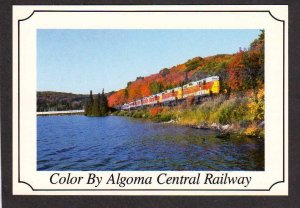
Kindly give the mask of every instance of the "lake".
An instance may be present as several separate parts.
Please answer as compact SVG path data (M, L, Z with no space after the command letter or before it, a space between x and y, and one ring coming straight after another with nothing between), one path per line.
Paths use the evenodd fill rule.
M258 138L238 137L228 137L222 138L218 136L217 132L209 130L203 130L169 124L155 123L143 120L117 116L97 117L88 117L81 115L68 115L64 116L37 116L37 169L47 171L53 170L60 171L133 171L143 171L150 170L154 171L163 170L207 170L212 171L255 170L260 171L264 170L264 141Z

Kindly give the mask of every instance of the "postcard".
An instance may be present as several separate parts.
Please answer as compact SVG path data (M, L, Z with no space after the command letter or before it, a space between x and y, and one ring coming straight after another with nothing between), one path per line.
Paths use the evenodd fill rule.
M13 6L13 195L256 195L288 195L288 95L287 91L288 81L288 7L283 5L247 6L230 5L226 6Z

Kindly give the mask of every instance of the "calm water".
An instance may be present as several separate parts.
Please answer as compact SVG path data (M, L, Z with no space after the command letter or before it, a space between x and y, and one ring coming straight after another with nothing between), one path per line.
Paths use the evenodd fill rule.
M149 122L137 119L133 119L124 117L110 116L102 118L75 115L71 116L38 116L37 121L37 166L38 170L150 170L264 170L264 143L258 139L242 138L218 138L215 131L194 129L187 127L180 127L168 124L162 124Z

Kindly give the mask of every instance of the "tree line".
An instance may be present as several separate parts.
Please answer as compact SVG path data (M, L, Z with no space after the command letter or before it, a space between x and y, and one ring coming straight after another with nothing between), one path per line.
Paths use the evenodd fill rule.
M67 93L61 92L44 91L42 92L37 92L37 104L36 108L37 112L57 111L72 110L80 110L84 108L84 105L88 99L88 95L78 94Z
M109 111L108 102L106 95L104 93L104 89L103 89L101 94L99 93L94 97L91 89L89 99L87 102L85 106L85 115L88 116L103 116L107 115L108 111Z

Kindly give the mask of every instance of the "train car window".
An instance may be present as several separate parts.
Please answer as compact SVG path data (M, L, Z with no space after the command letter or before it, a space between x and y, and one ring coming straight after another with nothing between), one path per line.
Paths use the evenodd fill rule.
M172 93L174 93L174 89L173 88Z
M204 80L203 83L204 86L206 84L206 80Z

